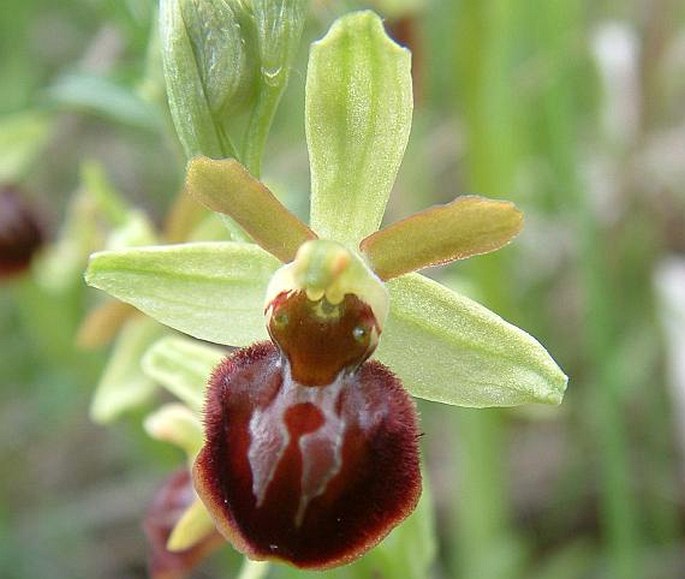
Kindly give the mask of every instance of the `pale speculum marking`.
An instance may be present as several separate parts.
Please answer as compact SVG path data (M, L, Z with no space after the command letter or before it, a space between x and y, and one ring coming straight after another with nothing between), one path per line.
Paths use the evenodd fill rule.
M332 384L321 387L303 386L292 379L289 364L284 360L284 378L280 390L269 406L255 410L250 420L249 429L251 439L248 454L253 480L252 489L258 509L263 505L271 482L293 435L299 436L298 446L302 460L301 493L294 521L295 527L300 527L303 523L307 508L313 499L324 494L330 481L340 472L342 465L342 452L346 423L337 413L335 409L344 381L344 372L340 373ZM303 434L289 430L286 418L287 412L298 406L310 404L317 409L321 420L318 427Z

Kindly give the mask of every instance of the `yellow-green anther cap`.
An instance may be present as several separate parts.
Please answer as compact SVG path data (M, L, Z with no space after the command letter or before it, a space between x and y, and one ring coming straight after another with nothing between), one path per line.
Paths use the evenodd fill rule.
M339 243L326 240L312 240L303 244L298 251L294 261L280 268L274 275L266 291L265 310L277 296L285 292L304 291L310 301L318 301L324 298L332 305L340 304L346 295L354 295L371 308L380 331L387 317L389 306L388 293L383 283L369 268L361 258Z

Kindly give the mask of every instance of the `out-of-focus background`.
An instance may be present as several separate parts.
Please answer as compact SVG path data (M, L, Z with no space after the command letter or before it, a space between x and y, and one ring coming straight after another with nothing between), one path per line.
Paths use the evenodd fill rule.
M571 378L567 395L561 407L475 411L422 403L424 453L435 506L437 555L432 574L448 579L685 578L685 4L670 0L583 3L572 0L376 1L392 36L412 49L416 104L412 137L387 214L388 222L465 192L512 200L526 213L526 228L512 245L493 255L430 272L538 337ZM180 186L185 162L167 116L155 30L156 2L141 0L3 0L0 21L0 187L19 190L45 231L45 244L29 271L0 281L0 576L6 579L144 578L146 549L140 517L163 478L185 460L179 451L146 436L140 421L155 404L154 400L104 427L89 420L91 398L108 358L108 347L95 350L76 347L78 326L99 297L81 280L88 253L101 247L105 227L86 189L110 187L160 225ZM364 3L313 2L299 56L267 147L263 172L293 210L307 217L308 172L303 123L303 95L308 43L322 35L335 17ZM239 560L229 546L196 573L196 577L228 576ZM0 204L0 226L10 211Z

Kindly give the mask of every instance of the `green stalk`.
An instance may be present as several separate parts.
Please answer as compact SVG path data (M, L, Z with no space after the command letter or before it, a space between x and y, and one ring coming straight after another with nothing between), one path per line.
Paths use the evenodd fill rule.
M590 383L586 384L589 405L594 411L591 421L596 429L597 445L601 460L601 523L608 551L610 576L616 579L636 579L641 576L641 548L638 533L638 508L630 482L633 478L630 463L620 367L617 360L615 344L620 340L617 330L621 314L614 306L614 292L607 274L608 268L603 259L601 230L594 217L588 196L584 194L576 172L577 160L573 94L579 89L572 84L573 72L567 67L575 48L575 37L581 33L581 20L574 2L564 0L551 4L541 4L536 9L544 36L544 46L550 56L551 69L556 72L544 99L542 112L547 133L549 157L560 188L560 198L568 201L567 209L573 213L581 245L579 249L581 282L587 299L585 338L587 362L590 369Z
M514 116L514 100L510 95L509 73L514 10L509 2L502 0L483 2L479 0L465 0L455 20L461 24L457 49L462 93L458 111L464 116L467 134L467 190L498 198L507 197L512 186L515 155L513 122ZM500 410L462 411L457 432L464 449L461 465L461 492L458 498L456 567L464 577L486 579L514 576L518 555L511 525L506 470L506 427ZM506 288L505 262L499 255L474 259L474 273L486 305L506 316L511 307Z
M274 85L269 84L262 79L256 106L251 116L247 130L243 155L241 161L255 178L259 178L261 174L261 165L264 149L272 123L287 81Z
M458 540L455 564L460 576L467 578L489 578L510 577L511 547L510 511L506 486L504 445L506 431L500 411L494 410L475 410L465 409L460 412L457 435L464 450L459 464L460 476L457 522Z
M245 557L237 579L263 579L267 576L270 566L270 562L254 561Z

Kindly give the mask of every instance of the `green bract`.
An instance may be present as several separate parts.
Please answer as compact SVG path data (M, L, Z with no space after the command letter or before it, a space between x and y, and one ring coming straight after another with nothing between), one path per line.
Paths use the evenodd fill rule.
M316 237L341 243L365 259L379 277L389 280L390 310L376 355L396 373L413 395L446 403L472 407L505 406L533 402L559 404L568 380L547 352L535 339L478 304L419 274L407 273L429 266L488 252L507 244L521 228L521 214L512 204L465 196L446 206L428 210L377 232L408 137L412 111L410 55L387 37L378 16L370 12L358 12L339 19L326 37L312 47L307 77L306 126L312 172L312 232L284 207L237 162L195 158L189 165L187 189L210 208L231 216L249 232L257 244L224 242L140 248L94 254L87 273L87 282L133 305L167 325L204 340L240 347L266 337L263 317L265 288L282 261L290 261L297 246ZM149 354L163 369L173 367L169 343L156 354Z

